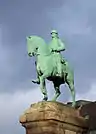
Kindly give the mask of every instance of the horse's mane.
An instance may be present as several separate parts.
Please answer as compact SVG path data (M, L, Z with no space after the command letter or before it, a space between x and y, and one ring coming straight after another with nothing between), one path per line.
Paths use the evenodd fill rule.
M43 45L47 45L47 44L43 38L38 36L32 35L34 36L29 36L31 37L33 42L36 42L36 45L38 43Z

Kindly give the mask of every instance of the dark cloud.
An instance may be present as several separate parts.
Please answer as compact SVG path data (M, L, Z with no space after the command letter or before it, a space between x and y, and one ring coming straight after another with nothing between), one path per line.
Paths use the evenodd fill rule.
M89 90L93 83L96 79L96 70L95 72L96 64L96 36L95 38L96 32L96 0L57 0L59 1L53 0L41 0L43 1L37 0L17 0L13 2L12 0L6 1L8 0L0 0L0 92L8 92L10 93L15 92L18 90L27 90L38 86L31 83L31 79L36 77L35 70L34 59L30 59L27 55L26 42L26 36L35 34L41 36L48 42L50 39L50 31L52 28L57 29L60 34L60 37L65 40L66 50L63 54L68 60L71 66L73 66L75 75L75 81L76 89L77 93L81 94L89 91ZM64 101L67 100L70 95L67 89L63 85L61 89L62 92L60 100ZM5 126L1 126L2 134L9 134L11 131L10 127L11 121L9 125L10 126L6 125L7 131L5 131ZM14 127L14 133L20 132L19 128ZM51 91L54 92L54 90ZM51 85L50 88L51 90ZM17 100L18 96L16 99ZM9 133L8 132L9 129Z
M62 55L66 55L66 57L70 62L72 66L73 64L75 76L75 80L77 92L81 93L88 92L88 89L90 89L90 87L94 79L95 81L96 77L96 71L95 73L96 64L95 60L96 54L96 36L95 38L96 32L96 22L95 24L96 18L96 13L95 15L96 9L96 1L84 0L86 1L80 1L72 0L74 1L68 0L70 1L65 1L65 4L58 10L51 9L49 13L48 13L51 20L51 24L53 22L56 28L57 28L61 35L63 39L65 39L67 51ZM54 13L57 12L57 14Z
M2 63L1 76L1 87L2 91L12 91L12 88L22 87L26 88L30 86L31 87L32 86L30 80L35 77L35 69L34 60L30 59L27 55L26 44L26 36L34 34L42 36L46 41L49 41L50 37L50 32L51 28L55 28L59 31L60 35L65 41L66 45L66 49L67 49L65 53L63 53L69 61L72 66L74 67L75 75L75 82L78 89L78 91L82 92L88 88L92 82L92 80L96 78L95 68L96 66L95 60L96 52L95 42L96 42L95 36L96 30L96 22L95 24L96 19L95 10L96 10L95 5L95 1L89 1L91 0L85 1L75 1L77 0L71 1L72 0L66 1L61 0L56 2L54 1L56 0L51 1L51 0L48 1L44 0L42 2L37 0L31 1L32 0L26 1L19 1L17 0L16 2L12 2L2 1L0 5L0 8L1 12L0 17L2 33L2 48L5 54L1 54L1 57L5 57L6 61ZM6 86L9 89L11 90L6 90Z
M10 30L11 42L13 41L17 42L21 40L25 41L25 36L32 34L34 34L45 35L43 34L48 32L47 31L50 27L50 21L47 17L46 13L52 8L58 8L62 5L63 1L64 0L62 0L55 2L55 0L51 1L52 0L46 1L48 0L42 0L42 2L37 0L30 0L20 1L18 0L14 2L8 1L7 3L7 1L0 4L1 7L0 8L2 12L1 17L1 23L5 24L8 28Z
M0 6L0 20L2 32L2 48L5 54L0 55L2 57L7 57L4 59L6 59L4 63L3 61L3 67L5 67L1 69L1 78L0 76L1 82L1 90L4 91L15 91L11 89L19 86L19 87L23 85L27 88L29 85L32 86L30 82L27 84L28 78L30 81L31 77L35 77L35 72L34 74L35 66L33 66L34 62L33 60L29 61L29 59L27 55L26 44L26 36L34 34L44 36L42 37L46 37L47 34L48 36L48 32L46 31L50 31L50 27L51 27L50 21L47 17L46 13L52 8L59 8L62 4L63 0L57 2L49 0L49 1L44 0L40 1L34 0L33 1L29 0L21 1L18 0L14 2L10 1L1 1ZM2 74L2 70L6 73L4 73ZM7 54L6 55L5 48L7 52ZM7 86L7 90L6 88Z

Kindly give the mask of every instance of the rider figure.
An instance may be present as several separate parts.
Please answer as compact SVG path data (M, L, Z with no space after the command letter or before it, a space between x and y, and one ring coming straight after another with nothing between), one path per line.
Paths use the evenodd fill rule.
M52 40L51 40L50 44L49 44L52 51L55 55L54 55L56 58L57 72L58 72L57 76L62 76L62 64L60 64L65 62L60 52L65 50L65 46L63 42L61 40L58 35L58 32L56 30L52 30L51 33Z

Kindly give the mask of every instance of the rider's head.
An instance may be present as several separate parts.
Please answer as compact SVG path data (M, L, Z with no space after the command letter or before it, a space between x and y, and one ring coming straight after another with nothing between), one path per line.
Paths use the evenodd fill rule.
M52 30L51 32L51 36L52 38L57 37L58 39L58 32L56 30Z

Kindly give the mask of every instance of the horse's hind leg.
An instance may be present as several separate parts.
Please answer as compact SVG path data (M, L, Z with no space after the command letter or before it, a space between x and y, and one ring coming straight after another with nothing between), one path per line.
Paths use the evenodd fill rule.
M46 101L48 100L47 91L46 89L45 78L46 77L42 76L40 78L40 87L41 91L44 96L43 100Z
M52 100L52 101L56 101L57 99L60 95L61 94L60 89L60 85L58 85L58 84L54 82L55 95L54 96Z
M74 83L74 79L72 74L68 74L66 78L66 82L68 85L71 92L72 100L72 107L75 107L76 104L75 99L75 92Z

